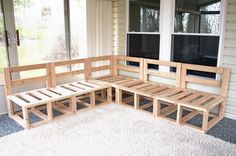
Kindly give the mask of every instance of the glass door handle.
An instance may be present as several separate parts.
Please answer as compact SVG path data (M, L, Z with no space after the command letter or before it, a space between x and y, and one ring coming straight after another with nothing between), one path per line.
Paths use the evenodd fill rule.
M20 46L20 39L19 34L19 30L16 30L16 35L17 41L17 45Z

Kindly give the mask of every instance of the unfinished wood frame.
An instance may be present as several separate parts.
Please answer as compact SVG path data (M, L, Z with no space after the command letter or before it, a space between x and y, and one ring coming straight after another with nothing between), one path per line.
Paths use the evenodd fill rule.
M173 86L169 85L162 84L150 81L149 76L153 76L158 77L173 79L176 81L176 87L180 87L181 68L181 64L179 63L174 62L162 61L151 59L144 59L143 72L143 80L145 81L138 81L127 84L126 84L119 86L120 91L121 89L121 93L122 95L122 91L130 92L134 94L134 106L136 109L140 109L145 110L150 108L153 107L153 113L154 115L167 114L167 116L169 112L173 111L173 106L168 107L169 109L168 108L168 112L166 108L162 110L161 111L161 107L156 106L159 104L160 105L159 101L157 101L156 96L163 94L172 90ZM170 70L170 67L172 67L176 68L176 72L166 71L168 72L163 72L157 69L151 69L150 70L149 65L153 65L158 66L159 69L161 65L162 66L167 66ZM140 106L140 100L144 98L150 100L148 101L152 101ZM153 106L153 103L155 103L155 106Z
M203 66L199 65L186 64L182 64L181 84L181 88L187 88L187 83L193 83L202 85L207 86L217 87L221 89L219 95L216 95L208 93L197 92L189 97L187 97L178 101L177 102L179 108L178 111L178 123L190 126L200 130L204 132L208 131L211 128L224 117L226 99L228 87L229 75L230 72L228 68L216 67ZM203 72L208 72L216 74L216 75L218 79L209 79L198 76L192 76L187 74L189 70ZM194 126L193 124L189 124L188 121L194 118L197 114L202 114L202 123L201 127ZM192 110L190 114L183 116L182 114L183 110L187 110L185 109L190 109ZM217 109L217 113L213 112L213 111L216 107ZM209 120L209 118L210 117L213 119Z
M179 124L188 125L204 132L208 130L224 117L225 101L227 93L229 77L229 69L226 68L195 65L164 61L122 56L103 56L97 57L48 63L24 66L4 68L5 88L7 97L8 115L25 128L32 127L50 121L54 119L52 111L54 109L59 111L66 115L77 112L77 102L81 102L83 98L90 97L90 102L82 104L90 108L94 108L96 99L100 99L105 103L112 101L112 87L115 88L116 103L134 102L134 108L143 110L153 107L153 115L156 116L166 118L172 113L177 111L176 120L171 120ZM187 83L193 83L215 87L219 87L221 91L219 95L212 94L189 89L187 87ZM35 83L40 81L45 82L45 88L17 93L12 92L14 87L20 85L27 85L31 83ZM34 70L45 69L45 75L19 79L13 79L11 75L18 72ZM193 70L201 72L209 72L217 74L219 80L211 79L195 76L191 76L187 74L187 70ZM58 85L56 79L74 75L84 75L83 80L60 85ZM175 80L175 85L162 84L150 81L149 76L161 77ZM77 64L82 64L83 68L75 70L62 72L57 72L56 67L66 66L69 68ZM171 72L171 70L164 72L154 69L150 69L149 65L167 66L168 68L172 67L176 68L176 72ZM201 127L197 127L188 122L199 114L203 116ZM139 74L137 79L119 75L119 70ZM30 124L29 119L29 113L32 113L41 118L42 122ZM103 70L110 70L106 76L98 77L93 77L93 72L105 71ZM140 100L144 98L152 101L152 103L148 103L144 105L140 106ZM23 110L19 112L14 111L13 103L19 105ZM127 98L122 97L123 92L133 95ZM134 62L139 64L139 66L132 66L129 62ZM101 61L109 61L109 64L104 65ZM70 105L65 105L62 101L68 101ZM168 105L162 109L161 104ZM218 112L211 111L217 108ZM46 109L47 113L44 113Z
M9 116L21 125L26 128L33 127L52 120L54 118L52 111L54 109L62 113L63 116L71 114L77 111L76 103L81 95L90 95L90 102L91 106L95 106L95 92L101 90L107 90L107 99L106 103L111 101L110 86L106 84L93 80L89 80L91 72L91 66L90 62L95 58L89 58L85 59L81 59L48 63L32 65L14 67L4 68L5 83L5 87L7 98L8 112ZM46 88L40 88L40 89L17 93L13 93L13 89L15 86L26 85L39 82L40 81L45 81ZM45 69L45 75L19 79L12 79L11 75L17 72L31 71L41 69ZM61 85L57 85L57 78L75 75L83 74L85 80ZM83 64L84 69L75 70L57 73L56 71L56 67L65 66L69 67L76 64ZM30 125L29 117L29 113L32 113L42 119L42 121ZM21 111L17 112L14 111L13 103L21 107ZM60 102L62 100L69 100L69 105L67 106ZM42 111L43 109L47 109L47 114Z
M27 94L24 92L20 94L14 95L13 90L15 86L18 86L31 84L36 82L43 81L45 82L45 86L50 87L54 86L53 85L52 74L53 74L50 63L46 63L42 64L31 65L15 67L4 68L5 92L7 96L8 115L16 121L21 125L26 128L29 128L30 124L29 123L29 119L28 115L30 112L35 114L37 116L42 119L41 123L43 123L49 120L52 120L52 116L51 101L47 101L46 96L42 94L38 94L45 99L41 101L46 100L42 103L38 103L38 105L33 105L27 106L27 100L29 103L33 103L37 101L39 101L38 100L35 95L29 94ZM46 71L44 76L38 76L27 78L17 79L13 79L12 76L14 73L18 73L26 71L40 70L38 69L43 69ZM47 115L41 112L37 111L36 111L35 107L39 105L46 105L47 113ZM22 111L17 113L14 109L14 104L20 106Z

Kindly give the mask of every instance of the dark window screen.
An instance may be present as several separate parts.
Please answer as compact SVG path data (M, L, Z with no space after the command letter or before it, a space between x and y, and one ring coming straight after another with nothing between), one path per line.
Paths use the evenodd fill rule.
M219 43L219 36L206 36L186 35L173 35L172 40L172 48L173 46L172 53L172 59L173 61L187 63L201 65L213 66L217 66L218 49ZM188 73L203 76L215 78L215 74L213 74L205 72L199 72L191 71Z
M128 34L127 39L127 44L128 56L139 57L146 58L159 59L159 51L160 35L144 34Z

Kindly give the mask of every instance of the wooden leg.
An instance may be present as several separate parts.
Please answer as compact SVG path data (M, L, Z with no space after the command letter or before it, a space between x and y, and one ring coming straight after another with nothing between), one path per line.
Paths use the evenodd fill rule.
M219 118L223 118L224 117L225 109L225 101L221 103L219 107Z
M156 117L160 115L160 104L159 100L158 100L155 98L153 98L153 115Z
M182 106L178 104L177 107L177 123L180 124L182 123L182 116L183 110Z
M53 118L52 106L52 102L48 102L50 103L47 103L47 113L48 119L50 122Z
M13 116L14 115L14 111L13 102L11 100L7 99L7 103L8 113L9 116Z
M206 132L208 128L208 122L209 112L204 112L203 115L202 129L202 131Z
M90 103L93 108L95 105L95 92L94 91L90 93Z
M102 99L106 99L106 91L105 90L101 90L101 97Z
M121 90L117 88L116 88L115 92L116 96L115 95L116 101L116 103L119 104L122 102L122 90Z
M77 107L76 98L77 97L73 96L70 98L70 103L71 111L75 113L77 111Z
M107 99L108 103L111 103L112 101L112 88L110 87L108 88L107 89Z
M134 107L135 109L139 109L139 97L141 97L137 94L134 94Z
M22 107L23 118L24 122L24 127L28 129L29 127L29 119L28 108L24 107Z

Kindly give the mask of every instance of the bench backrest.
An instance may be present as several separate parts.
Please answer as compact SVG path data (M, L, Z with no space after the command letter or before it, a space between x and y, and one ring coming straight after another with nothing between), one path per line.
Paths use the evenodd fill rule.
M113 75L113 57L111 54L110 56L106 56L92 57L88 59L90 60L88 60L90 64L90 72L88 76L88 79L95 77L97 77L99 76L96 76L92 75L100 72L103 72L98 75L100 76L98 77L102 77L101 75L103 74L104 77L104 72L106 76L109 75Z
M83 79L88 79L90 74L90 63L89 58L86 58L82 59L78 59L62 61L54 62L52 64L52 72L55 73L51 75L56 76L53 79L56 86L56 79L65 77L78 75L82 75ZM66 71L63 71L63 67L64 69ZM58 68L58 72L57 70Z
M51 63L42 63L44 64L40 64L30 65L20 66L14 67L4 68L4 72L5 90L6 94L8 95L12 94L14 85L15 86L18 86L26 84L33 84L36 82L45 82L45 85L49 87L53 86L54 85L52 79L53 76L51 75L53 74L51 71L52 68ZM27 78L14 78L14 76L12 75L19 75L23 72L29 71L32 72L37 71L39 70L43 70L43 74L40 76L31 76ZM16 76L18 77L20 76Z
M185 88L187 87L187 83L193 83L202 85L207 86L219 87L220 89L220 95L225 97L227 95L229 76L230 71L228 68L218 67L204 66L200 65L186 64L182 64L181 83L181 88ZM215 79L198 76L195 76L188 74L188 71L205 72L216 74L218 79Z
M143 62L144 64L143 60L144 60L143 58L133 57L117 55L115 55L113 59L113 75L119 75L119 71L126 71L126 72L138 74L138 78L142 80L143 80ZM132 75L131 73L130 75Z
M181 77L181 63L167 61L163 61L151 59L144 59L144 81L148 81L151 79L148 77L152 76L164 78L172 79L176 81L175 84L176 87L180 87ZM167 72L159 70L161 66L168 67L167 70L168 70ZM176 72L171 72L171 69L174 68ZM151 66L158 66L156 67L148 68Z

